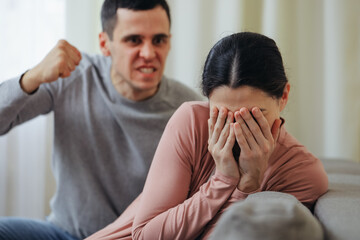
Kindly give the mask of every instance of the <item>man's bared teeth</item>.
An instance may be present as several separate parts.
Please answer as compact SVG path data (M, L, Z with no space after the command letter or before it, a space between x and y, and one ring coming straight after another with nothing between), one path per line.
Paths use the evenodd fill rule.
M143 73L148 73L146 74L153 73L154 72L154 68L140 68L140 71Z

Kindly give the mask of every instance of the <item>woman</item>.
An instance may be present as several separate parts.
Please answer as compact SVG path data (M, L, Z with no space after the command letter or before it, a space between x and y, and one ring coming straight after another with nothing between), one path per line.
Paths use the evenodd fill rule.
M277 191L291 194L310 209L318 197L326 192L328 184L326 175L321 162L310 153L284 129L284 120L280 118L280 113L286 105L289 96L290 86L287 81L280 53L274 41L260 34L244 32L223 38L212 48L205 63L202 82L203 94L209 98L209 102L189 102L181 106L168 123L154 157L143 192L116 221L88 239L206 239L211 233L219 217L232 203L244 199L250 194L261 191Z

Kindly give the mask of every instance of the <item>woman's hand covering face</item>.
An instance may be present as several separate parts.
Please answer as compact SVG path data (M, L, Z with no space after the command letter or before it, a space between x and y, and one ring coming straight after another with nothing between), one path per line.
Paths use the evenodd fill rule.
M249 110L246 108L241 108L239 111L235 112L234 134L241 150L238 163L239 163L240 181L238 185L238 189L244 192L252 192L259 189L268 165L268 161L275 148L278 137L279 136L281 121L280 119L276 119L271 127L261 111L257 106Z
M245 192L252 192L259 189L268 165L268 161L275 148L280 129L281 119L276 119L271 127L259 108L255 107L251 109L251 113L247 108L242 108L234 113L221 106L220 111L214 105L210 112L210 117L208 121L209 132L208 149L214 159L216 166L216 170L227 176L240 179L238 186L239 190ZM240 151L239 159L235 159L233 152L233 148L236 142L239 145Z
M214 159L216 166L216 170L222 173L223 175L231 177L239 178L240 174L237 162L236 162L232 152L232 149L235 143L235 137L233 125L234 119L233 113L229 111L225 108L221 106L220 110L214 107L210 111L210 117L208 120L208 128L209 132L208 145L208 149Z

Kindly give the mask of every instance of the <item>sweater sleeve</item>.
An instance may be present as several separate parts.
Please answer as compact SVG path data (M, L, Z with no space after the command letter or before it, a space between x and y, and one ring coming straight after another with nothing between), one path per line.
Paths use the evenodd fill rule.
M51 111L52 107L52 98L49 92L45 89L41 87L33 94L28 94L23 91L20 86L19 82L21 77L17 77L4 82L0 86L0 135L6 134L8 132L14 127L35 117L41 114L45 114Z
M134 239L192 239L196 238L226 202L233 192L237 184L237 179L227 177L217 172L204 184L200 188L195 194L189 197L189 192L191 187L194 165L194 161L201 161L203 142L198 131L199 127L195 123L197 118L188 103L179 108L170 120L161 139L149 172L139 206L134 221L132 233Z

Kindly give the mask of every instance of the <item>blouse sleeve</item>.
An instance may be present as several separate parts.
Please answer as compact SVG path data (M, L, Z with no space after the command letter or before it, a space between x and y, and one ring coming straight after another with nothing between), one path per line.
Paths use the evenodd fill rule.
M204 228L217 213L232 194L237 184L237 179L224 176L217 172L206 183L202 185L197 193L189 197L189 193L193 171L194 161L201 161L204 141L202 138L201 130L197 123L200 117L206 118L201 122L206 124L207 116L202 116L196 115L190 103L185 103L175 113L166 127L156 152L146 181L141 200L135 217L132 232L133 239L193 239L200 234Z

